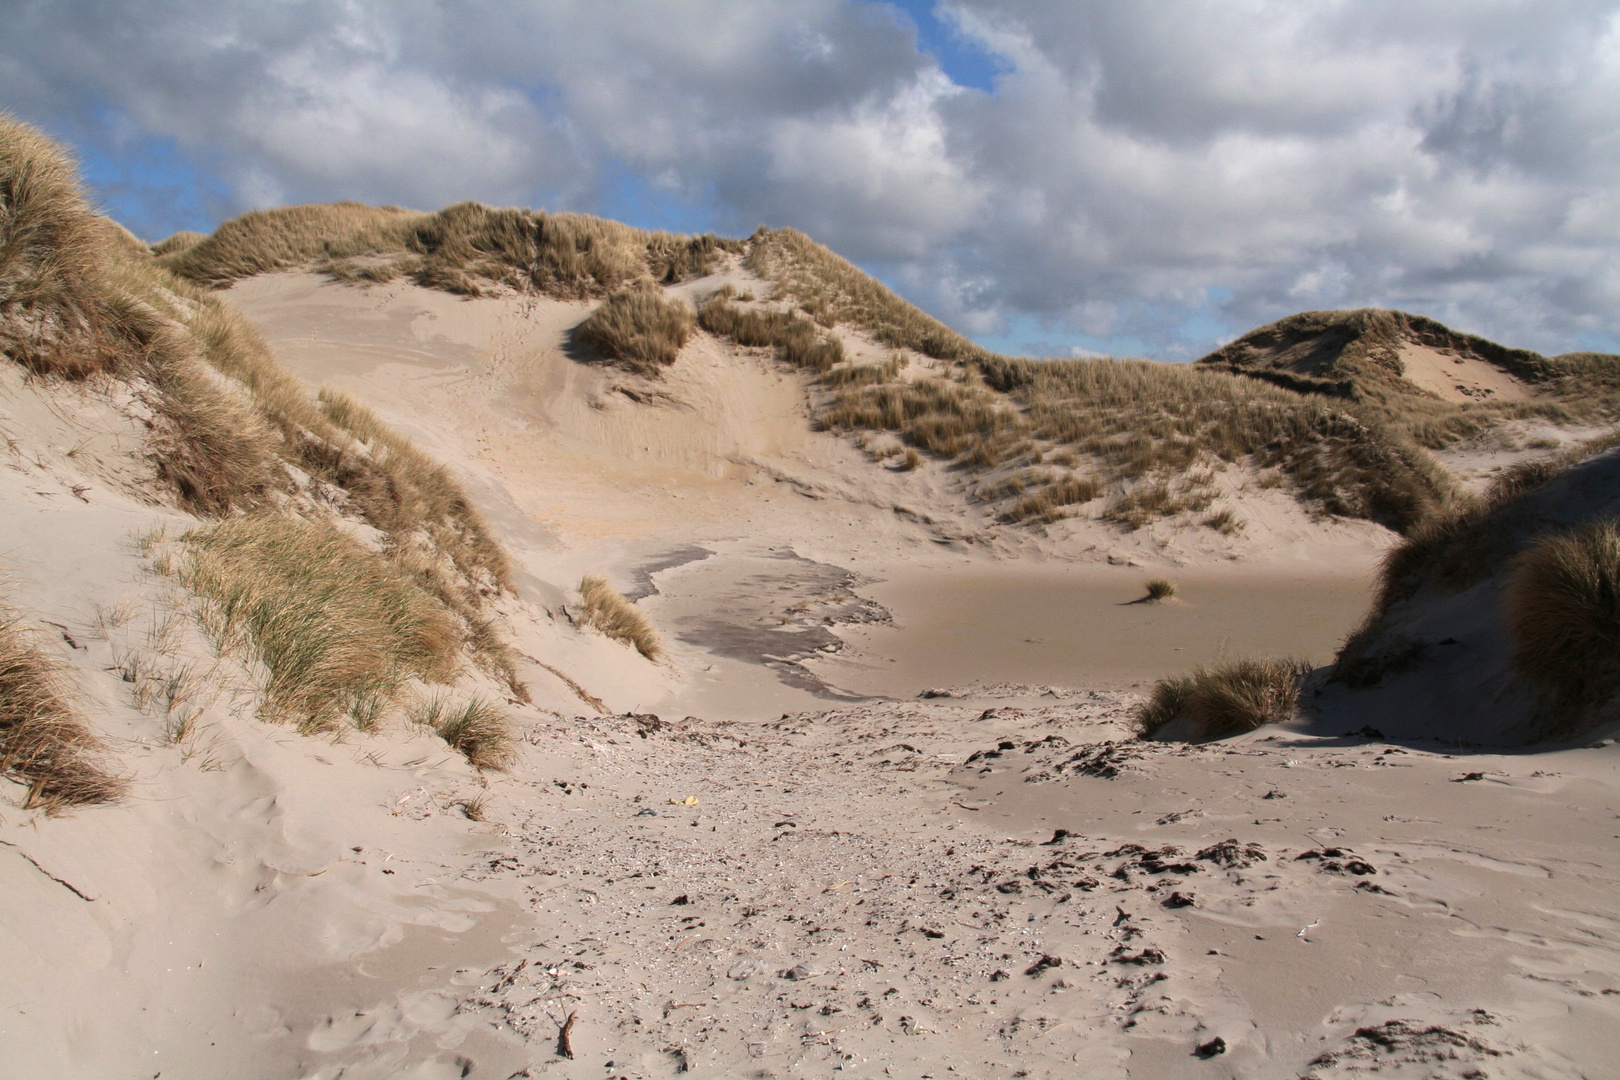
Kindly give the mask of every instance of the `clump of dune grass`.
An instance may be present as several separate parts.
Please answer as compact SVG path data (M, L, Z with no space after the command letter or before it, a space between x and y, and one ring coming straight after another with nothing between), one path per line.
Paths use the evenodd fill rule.
M478 769L505 770L517 758L517 748L510 718L498 705L476 696L456 704L443 695L435 695L418 701L406 714L411 722L430 729ZM474 820L480 820L469 810L468 816Z
M1301 682L1311 669L1307 662L1293 659L1241 659L1215 667L1197 667L1192 674L1161 679L1155 685L1148 701L1137 707L1133 719L1138 737L1148 737L1173 720L1185 721L1188 741L1205 741L1250 731L1266 724L1283 722L1293 717L1298 705Z
M642 613L603 578L593 575L587 575L582 578L579 588L581 596L580 624L594 628L611 638L631 645L646 658L656 660L662 655L662 644L656 631Z
M331 524L259 513L192 530L183 537L186 553L178 569L179 580L203 600L198 619L223 653L242 651L263 665L266 675L262 716L313 731L332 729L345 716L371 717L393 701L410 678L447 682L457 674L460 637L456 623L435 599L401 572Z
M729 337L739 345L747 347L775 348L783 360L796 367L825 373L844 360L842 343L837 337L821 334L813 320L793 312L744 308L720 298L712 298L699 311L699 324L707 331L718 336Z
M1148 581L1145 587L1147 600L1160 601L1174 597L1177 592L1177 587L1173 581L1165 578L1156 578Z
M642 375L655 376L665 367L672 365L695 327L693 312L682 303L665 300L657 287L649 281L621 289L611 294L575 331L577 339L609 358Z
M1620 522L1609 520L1588 523L1565 533L1545 537L1513 561L1504 601L1504 618L1512 644L1514 666L1528 681L1550 691L1568 727L1578 719L1581 710L1612 694L1620 682Z
M0 607L0 775L27 785L24 808L40 808L53 815L74 806L113 802L127 790L125 781L109 772L102 759L103 746L71 702L63 666L38 646L29 628L15 612Z
M313 268L343 280L385 281L403 275L426 287L475 297L503 288L561 297L597 297L644 276L671 282L709 272L723 252L740 250L740 244L710 235L688 236L642 230L596 217L460 203L433 213L344 202L253 211L224 223L208 238L164 256L162 262L181 277L214 288L265 272Z

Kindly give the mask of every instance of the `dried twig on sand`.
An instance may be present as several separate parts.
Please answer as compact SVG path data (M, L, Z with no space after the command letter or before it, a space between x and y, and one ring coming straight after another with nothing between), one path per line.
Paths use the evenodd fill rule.
M578 1010L573 1010L568 1015L565 1021L560 1028L557 1048L559 1055L571 1060L575 1057L571 1041L572 1030L577 1020Z

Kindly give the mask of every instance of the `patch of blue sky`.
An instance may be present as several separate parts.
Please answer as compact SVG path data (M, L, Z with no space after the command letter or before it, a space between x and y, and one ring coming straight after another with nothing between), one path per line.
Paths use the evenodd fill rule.
M654 183L617 161L609 165L599 193L588 212L644 229L691 233L716 232L719 217L718 202L711 188L696 198Z
M1620 354L1620 333L1591 330L1580 330L1573 335L1576 345L1575 351L1585 351L1616 354Z
M1042 358L1064 358L1093 355L1124 356L1140 356L1149 354L1152 350L1146 341L1134 335L1127 334L1104 336L1092 335L1066 326L1059 320L1027 314L1008 316L998 332L970 336L980 345L995 352L1009 355Z
M1145 307L1130 313L1129 328L1113 334L1094 334L1075 328L1059 318L1022 313L1006 317L1000 330L990 333L969 335L977 344L1001 354L1042 358L1060 358L1094 356L1142 357L1169 362L1191 362L1235 337L1231 326L1209 308L1167 310Z
M106 117L99 130L67 132L48 132L70 146L79 158L82 178L93 205L151 243L182 229L208 232L234 211L227 185L169 138L137 134L113 135L114 123Z
M933 0L875 0L904 12L917 29L919 50L932 56L949 79L959 86L994 94L996 79L1005 69L1005 64L970 38L960 32L953 22L940 12L940 5Z

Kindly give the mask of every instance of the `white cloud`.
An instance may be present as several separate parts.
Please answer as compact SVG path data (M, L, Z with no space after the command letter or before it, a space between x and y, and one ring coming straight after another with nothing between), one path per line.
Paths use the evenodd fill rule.
M1031 318L1050 331L1145 341L1162 355L1196 354L1220 336L1310 305L1386 304L1423 311L1511 343L1557 351L1620 332L1620 3L1594 0L1423 5L1400 0L1216 0L1124 5L1105 0L942 0L936 12L1003 66L994 95L953 86L892 9L868 0L462 0L282 0L273 4L210 0L18 0L0 44L0 103L114 154L133 137L166 136L220 174L236 210L261 201L350 198L433 206L465 198L589 208L624 171L671 198L691 200L726 230L789 223L870 264L964 329L986 335Z

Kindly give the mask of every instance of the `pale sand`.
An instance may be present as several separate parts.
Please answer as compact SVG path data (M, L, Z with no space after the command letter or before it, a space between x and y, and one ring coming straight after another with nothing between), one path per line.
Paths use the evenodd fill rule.
M1504 370L1483 360L1458 355L1405 341L1399 348L1399 356L1403 366L1403 378L1445 401L1458 402L1493 400L1516 401L1532 396L1531 388Z
M130 533L187 519L145 503L138 426L119 401L50 391L5 374L1 540L16 598L48 629L135 782L129 803L54 819L0 807L0 1055L18 1075L318 1078L771 1076L1294 1077L1600 1077L1620 1055L1620 923L1615 918L1616 749L1448 756L1456 747L1271 730L1208 747L1122 743L1136 695L1117 689L1232 652L1286 652L1323 660L1360 615L1371 567L1389 535L1360 523L1322 523L1235 471L1220 478L1249 525L1239 537L1155 527L1128 536L1084 520L1035 531L996 527L960 498L949 470L884 471L846 441L809 431L799 377L700 339L657 386L578 364L561 344L583 305L458 300L401 286L360 291L284 274L231 291L296 371L355 392L462 474L521 565L524 599L504 605L518 646L620 709L665 717L595 717L562 680L534 664L523 757L510 775L478 776L436 740L395 727L333 744L258 723L193 628L152 635L174 602L129 542ZM670 658L658 666L564 618L579 573L608 571L665 632ZM209 673L196 735L175 741L171 716L136 710L119 673L132 656ZM1177 580L1177 602L1132 606L1150 576ZM559 1024L576 1010L573 1061L556 1054ZM892 694L902 700L830 701L837 691ZM463 806L481 794L487 821L468 821ZM99 633L97 611L130 613Z

